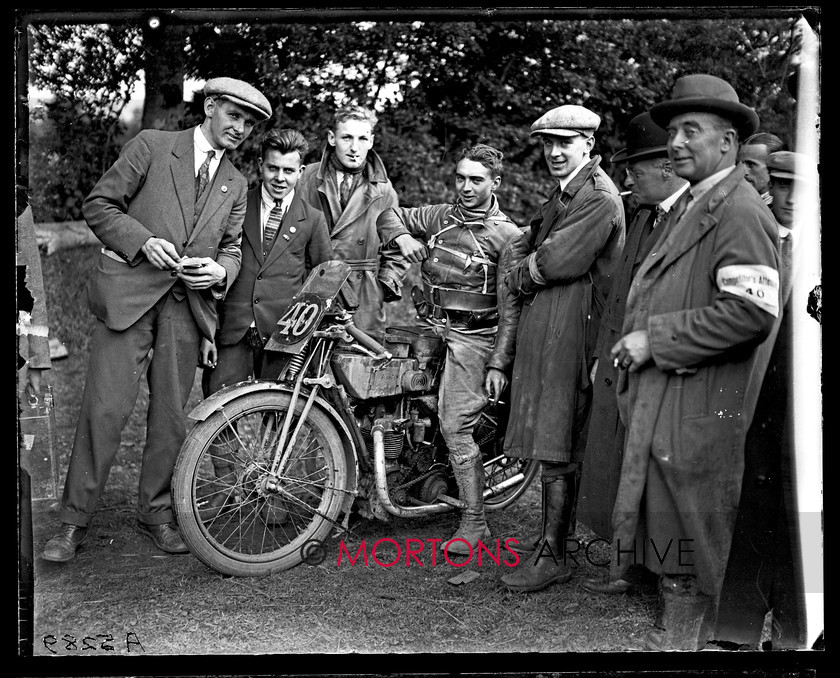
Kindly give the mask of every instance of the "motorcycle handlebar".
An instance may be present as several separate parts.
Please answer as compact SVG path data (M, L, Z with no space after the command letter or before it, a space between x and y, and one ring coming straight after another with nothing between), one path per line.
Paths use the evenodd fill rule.
M357 327L350 320L345 326L346 331L350 336L365 348L374 352L380 357L385 358L390 360L392 356L391 352L389 351L372 337Z

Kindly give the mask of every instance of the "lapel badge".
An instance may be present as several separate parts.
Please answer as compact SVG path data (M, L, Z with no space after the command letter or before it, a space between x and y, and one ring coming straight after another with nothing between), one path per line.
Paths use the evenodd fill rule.
M290 233L294 233L296 232L296 228L295 226L291 226L289 229Z
M283 238L288 241L290 239L289 235L285 234L283 234Z
M228 187L226 185L222 185L220 191L221 189L221 192L225 193L228 191Z

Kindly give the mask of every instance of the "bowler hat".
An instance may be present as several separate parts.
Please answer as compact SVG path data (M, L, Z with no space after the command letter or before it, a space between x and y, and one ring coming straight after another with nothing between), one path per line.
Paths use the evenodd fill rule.
M810 157L804 154L788 151L777 151L769 155L766 163L769 174L772 178L791 179L813 181L815 177L814 165Z
M571 137L576 135L591 136L598 128L600 124L600 118L597 114L582 106L569 104L554 108L544 114L531 125L530 137L542 134L548 134Z
M615 163L640 159L667 156L667 149L668 133L654 122L649 113L645 112L633 118L630 122L627 129L627 146L612 156L611 162Z
M227 99L253 112L261 121L270 117L272 113L272 108L266 97L258 90L247 82L229 77L218 77L207 81L204 88L205 97L219 97Z
M673 117L688 112L704 112L717 114L731 120L735 126L741 138L745 138L759 130L759 119L755 110L741 103L737 94L731 85L718 77L707 74L693 74L681 77L675 83L670 99L654 105L650 112L654 121L662 127L667 127Z

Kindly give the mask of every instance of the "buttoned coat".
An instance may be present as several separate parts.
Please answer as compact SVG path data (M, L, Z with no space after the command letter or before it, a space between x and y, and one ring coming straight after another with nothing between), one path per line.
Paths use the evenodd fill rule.
M385 318L384 304L385 296L381 284L389 288L393 294L388 300L399 299L399 289L410 266L398 250L381 251L376 226L377 217L386 209L398 206L398 198L380 158L373 150L369 151L361 185L355 188L344 210L341 210L339 192L334 173L329 170L331 147L324 149L321 162L306 166L298 185L302 198L325 214L335 258L348 262L353 270L350 281L359 301L359 306L354 315L354 322L360 328L372 334L384 334Z
M769 352L756 350L772 330L776 317L771 306L778 301L778 237L771 215L753 188L744 179L744 168L737 167L691 206L679 222L669 225L637 272L629 293L622 333L648 331L653 360L637 372L620 371L618 389L619 412L628 432L614 513L612 575L619 578L634 560L661 574L695 574L701 591L712 596L719 592L729 552L744 466L744 439L749 426ZM755 274L760 267L756 286L742 282Z
M168 270L159 270L150 263L140 249L150 237L164 238L174 245L179 256L211 257L227 271L225 292L234 281L239 271L241 231L246 205L247 181L224 154L209 186L204 209L195 217L195 186L194 127L180 132L143 130L124 146L117 161L105 172L81 206L87 223L104 245L125 261L101 254L87 288L91 311L111 329L118 331L127 329L167 293L178 279ZM212 340L217 324L216 296L210 290L188 290L186 296L198 327L205 337Z
M504 445L506 455L562 462L579 461L584 453L586 416L589 402L589 375L592 351L612 272L624 246L625 230L624 207L615 185L599 166L600 156L594 156L561 192L558 188L530 222L530 253L534 254L537 267L546 283L536 286L534 295L525 295L518 329L511 383L511 412ZM527 257L518 266L527 267Z
M253 320L264 342L273 331L277 321L301 287L311 269L333 257L325 219L322 213L301 199L297 190L265 257L263 248L261 222L261 186L248 192L246 213L243 229L242 260L240 273L220 306L219 344L224 346L236 344L244 335Z

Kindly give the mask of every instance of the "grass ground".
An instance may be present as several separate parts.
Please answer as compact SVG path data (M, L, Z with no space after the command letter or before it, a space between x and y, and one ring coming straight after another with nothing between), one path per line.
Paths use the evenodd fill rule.
M36 558L57 524L55 501L36 501L33 511L35 561L35 656L89 657L153 655L211 657L209 673L226 670L212 657L244 656L269 673L296 671L351 670L352 665L333 660L346 653L392 653L386 664L366 665L360 670L391 673L449 670L456 666L441 658L421 667L410 656L419 653L467 653L456 664L462 672L481 666L491 671L565 670L570 666L596 666L605 657L630 667L638 649L656 614L656 590L643 586L617 597L593 595L578 586L581 579L600 575L604 570L582 558L571 582L531 594L510 594L499 581L507 566L487 561L466 567L480 574L474 581L457 587L448 580L463 570L444 563L405 566L405 560L392 567L337 564L338 541L328 542L328 560L316 566L303 565L262 579L228 578L209 569L192 556L166 556L132 531L147 395L145 388L131 418L87 541L73 561L60 565ZM78 248L43 258L52 334L65 342L70 356L54 363L51 377L56 405L55 445L61 462L62 483L69 456L84 378L92 320L86 305L84 287L96 259L96 248ZM457 515L449 514L412 520L360 521L346 538L353 551L363 538L368 546L385 536L403 544L407 538L447 538L456 529ZM533 485L518 503L488 518L495 537L520 536L537 527L540 499ZM265 663L268 655L320 655L322 664ZM607 560L604 544L592 548L592 562ZM595 536L581 525L578 536L587 542ZM389 562L387 550L377 551L381 562ZM189 404L199 402L197 386ZM249 664L236 664L235 674Z

